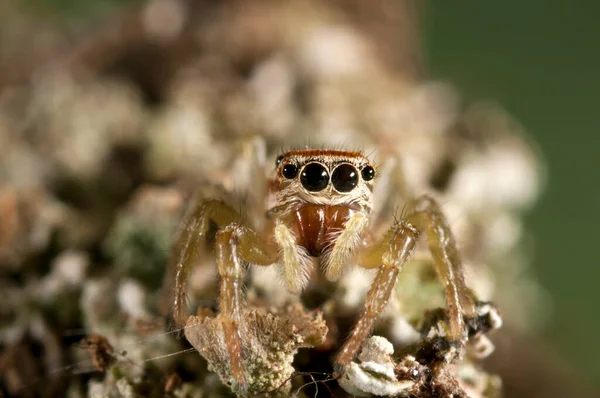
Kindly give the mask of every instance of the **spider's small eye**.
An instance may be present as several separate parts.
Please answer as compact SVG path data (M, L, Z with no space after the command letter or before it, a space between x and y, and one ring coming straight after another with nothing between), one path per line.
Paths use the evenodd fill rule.
M335 168L332 174L332 182L335 189L339 192L350 192L357 186L358 182L358 172L352 165L348 164L342 164Z
M329 183L329 174L326 168L322 164L318 163L310 163L303 168L301 175L301 182L304 187L309 191L314 192L320 191L327 187Z
M373 179L375 175L375 171L373 167L371 166L367 166L362 169L361 173L363 180L368 181L372 180Z
M288 163L283 166L282 171L283 176L288 179L292 179L296 177L298 173L298 168L295 164Z
M279 167L280 166L284 156L283 155L279 155L276 159L276 167Z

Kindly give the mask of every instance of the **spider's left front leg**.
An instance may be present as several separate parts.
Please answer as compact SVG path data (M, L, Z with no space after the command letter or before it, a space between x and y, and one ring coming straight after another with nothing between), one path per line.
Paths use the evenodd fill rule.
M365 308L356 325L337 358L334 366L337 374L341 374L343 370L352 360L371 331L376 318L383 310L395 286L398 274L414 248L420 234L427 234L428 244L440 279L444 286L448 310L449 326L447 339L461 351L466 341L467 333L463 316L474 316L474 306L472 294L465 285L462 266L454 238L448 224L437 203L430 196L422 196L408 204L406 218L395 223L384 237L377 243L363 250L359 259L360 265L366 268L380 268L365 299Z
M388 232L377 242L363 249L359 255L359 264L365 268L379 268L378 272L366 297L363 313L357 322L350 336L343 346L334 363L334 374L341 375L346 367L353 359L363 343L371 332L375 321L384 308L395 286L398 275L402 267L414 249L419 233L411 224L400 221L394 223Z

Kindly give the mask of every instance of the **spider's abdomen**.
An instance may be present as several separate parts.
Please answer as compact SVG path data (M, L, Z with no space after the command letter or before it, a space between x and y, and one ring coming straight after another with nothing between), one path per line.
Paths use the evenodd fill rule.
M294 215L296 222L294 230L298 240L298 244L306 249L310 256L318 257L323 254L324 250L328 247L332 246L339 232L343 230L346 220L357 211L347 206L338 206L311 204L307 204L294 210Z

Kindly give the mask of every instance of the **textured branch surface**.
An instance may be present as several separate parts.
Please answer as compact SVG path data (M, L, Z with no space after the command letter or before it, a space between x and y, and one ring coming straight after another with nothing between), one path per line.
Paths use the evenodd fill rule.
M285 311L268 312L261 308L248 309L243 314L244 321L239 331L242 338L242 349L245 368L247 372L248 394L268 393L269 396L288 396L291 386L290 378L295 370L291 365L298 348L315 347L324 341L328 330L320 312L305 312L301 305L289 306ZM224 383L234 388L235 381L232 375L220 315L213 317L190 316L186 324L185 335L188 340L209 363L209 368L217 373Z

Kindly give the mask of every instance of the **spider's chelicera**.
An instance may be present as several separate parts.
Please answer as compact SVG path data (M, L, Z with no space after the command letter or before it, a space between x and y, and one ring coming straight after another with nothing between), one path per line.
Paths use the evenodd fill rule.
M187 215L174 247L171 263L175 272L175 286L173 300L173 315L178 326L186 322L185 291L189 272L212 226L218 226L214 241L217 266L221 278L220 295L220 309L232 372L242 390L246 383L241 346L241 338L238 333L244 303L242 286L246 264L261 266L280 264L288 289L298 293L308 284L314 263L313 258L318 258L326 278L333 281L339 278L345 267L355 263L365 268L378 270L366 298L363 312L337 357L334 365L336 373L341 374L354 357L369 334L377 317L383 310L394 288L398 275L421 236L426 237L437 271L445 290L449 322L447 340L461 350L467 338L464 316L474 316L474 300L464 281L462 268L454 239L447 222L435 201L426 195L407 204L402 219L395 220L389 230L377 237L369 223L372 206L373 185L377 174L376 168L362 153L336 150L294 150L279 156L268 184L268 204L267 221L260 231L253 229L237 211L221 201L209 199L198 201Z

